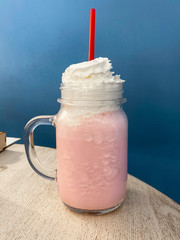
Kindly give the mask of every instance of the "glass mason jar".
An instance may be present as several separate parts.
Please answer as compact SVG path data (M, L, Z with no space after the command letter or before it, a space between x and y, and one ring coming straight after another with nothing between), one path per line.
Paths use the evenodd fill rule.
M61 108L57 115L53 116L41 116L34 118L28 122L24 130L25 142L25 148L28 160L31 166L37 173L43 177L53 180L57 179L58 190L61 199L68 208L79 213L94 214L101 214L111 212L121 205L126 193L127 173L127 135L128 130L127 117L123 110L122 105L124 101L122 97L122 89L118 89L110 90L101 86L99 90L96 87L96 91L84 89L78 90L72 87L68 88L62 85L61 88L61 100L60 98ZM35 150L33 140L33 131L39 125L52 125L56 127L57 170L53 170L48 169L39 162Z

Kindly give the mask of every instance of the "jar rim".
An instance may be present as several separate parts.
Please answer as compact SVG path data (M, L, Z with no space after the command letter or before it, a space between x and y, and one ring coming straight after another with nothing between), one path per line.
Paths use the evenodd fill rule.
M90 82L89 84L85 83L80 86L77 84L79 83L75 84L67 85L62 83L60 87L61 93L61 97L57 101L62 104L74 105L78 105L81 104L89 106L90 105L103 105L103 106L107 104L109 105L114 104L120 105L126 102L126 99L122 97L124 92L123 89L122 84L112 83L103 83L105 84L99 83L95 84Z

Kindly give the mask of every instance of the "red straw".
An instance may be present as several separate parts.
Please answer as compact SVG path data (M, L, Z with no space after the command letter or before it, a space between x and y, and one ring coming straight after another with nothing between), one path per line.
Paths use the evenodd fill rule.
M90 11L90 23L89 38L89 58L88 60L90 61L94 59L94 55L95 43L95 10L93 7Z

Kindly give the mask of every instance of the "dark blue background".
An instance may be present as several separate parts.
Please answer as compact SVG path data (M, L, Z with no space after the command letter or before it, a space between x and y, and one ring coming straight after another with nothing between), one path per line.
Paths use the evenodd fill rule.
M31 118L37 115L57 113L59 106L56 100L60 96L59 87L62 73L70 64L88 60L88 42L89 12L90 8L95 7L97 11L96 24L96 57L102 56L111 59L116 73L120 73L122 78L126 79L125 90L125 96L128 100L124 107L129 119L129 172L160 190L180 203L180 194L179 190L180 176L180 92L180 0L153 0L149 1L139 0L97 0L86 1L75 0L52 0L46 1L38 0L34 1L30 0L0 0L0 7L0 130L6 131L9 136L21 137L25 123ZM40 127L36 134L35 143L55 147L55 131L50 127Z

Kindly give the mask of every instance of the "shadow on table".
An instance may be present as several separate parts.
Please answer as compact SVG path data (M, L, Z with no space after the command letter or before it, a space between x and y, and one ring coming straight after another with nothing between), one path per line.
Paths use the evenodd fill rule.
M24 153L20 152L9 150L5 150L4 152L0 153L0 171L3 171L8 168L7 165L14 164L18 162L21 158L21 157L23 154Z
M147 201L148 201L147 195L144 192L137 189L127 189L126 197L125 198L122 204L122 205L115 211L111 213L114 214L120 217L121 216L121 212L130 212L129 209L131 209L131 211L135 213L137 209L138 209L143 212L146 212L148 203ZM141 209L139 209L140 207L141 205Z

